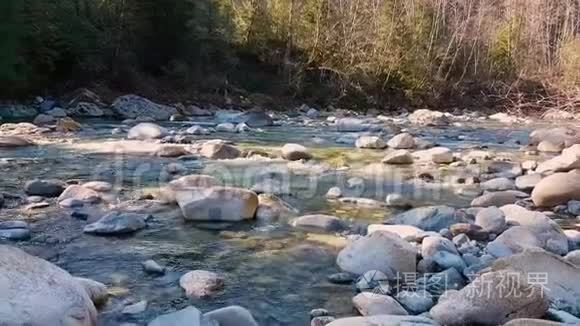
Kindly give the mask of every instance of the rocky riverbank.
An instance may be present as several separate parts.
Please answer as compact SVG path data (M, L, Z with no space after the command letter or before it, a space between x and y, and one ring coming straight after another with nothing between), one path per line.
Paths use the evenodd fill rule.
M36 107L14 106L0 113L8 121L0 126L0 166L5 177L0 206L0 323L36 325L56 324L79 325L314 325L544 325L580 324L580 132L572 114L552 111L546 121L500 114L485 117L475 112L446 113L424 110L383 115L361 115L344 110L320 111L305 105L291 112L224 110L213 107L165 106L134 95L121 96L108 106L92 94L85 93L67 104L41 100Z

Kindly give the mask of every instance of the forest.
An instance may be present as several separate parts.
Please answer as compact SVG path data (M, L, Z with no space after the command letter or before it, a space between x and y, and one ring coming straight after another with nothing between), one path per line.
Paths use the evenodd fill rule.
M465 105L478 104L510 103L523 108L529 103L564 108L577 104L580 81L580 0L163 0L3 0L0 4L0 67L1 97L9 99L39 95L54 95L80 87L99 87L116 92L135 92L156 98L185 99L203 94L226 96L233 94L245 97L256 103L287 99L296 99L323 106L340 103L351 107L397 105L401 103L416 105L438 105L458 99Z

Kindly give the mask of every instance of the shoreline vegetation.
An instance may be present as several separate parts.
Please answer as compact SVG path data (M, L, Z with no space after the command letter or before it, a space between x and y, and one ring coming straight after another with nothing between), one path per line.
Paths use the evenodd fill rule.
M401 107L445 110L469 108L475 110L506 109L523 114L543 109L576 110L580 104L580 2L576 0L525 1L517 0L484 1L480 0L382 0L306 1L286 0L268 1L230 0L110 1L92 2L79 0L37 1L5 0L0 6L3 17L0 27L2 38L0 68L0 81L7 86L0 89L0 97L6 99L25 99L37 96L63 96L78 88L86 87L111 100L121 94L136 93L162 103L197 101L221 105L260 106L269 108L284 107L305 103L320 108L336 107L363 111L373 109L388 111Z

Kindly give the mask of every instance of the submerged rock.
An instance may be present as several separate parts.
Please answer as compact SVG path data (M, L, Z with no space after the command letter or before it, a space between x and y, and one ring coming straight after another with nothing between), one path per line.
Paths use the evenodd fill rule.
M256 212L256 218L259 220L270 220L284 219L292 217L298 214L300 212L295 208L275 195L267 194L259 194L258 199L259 203Z
M430 206L424 207L416 208L400 214L386 221L390 224L396 224L411 225L423 230L437 232L443 228L447 228L454 224L467 222L466 217L464 213L454 208L446 206Z
M317 229L323 231L340 231L345 229L346 227L345 223L339 218L334 216L319 214L313 215L307 215L299 217L292 221L292 225L295 227L311 229Z
M146 227L147 225L146 221L149 216L144 214L112 212L102 217L98 222L86 225L83 232L88 233L106 235L133 233Z
M85 289L70 274L56 266L42 259L31 256L17 248L0 245L0 319L4 325L56 325L79 326L97 326L97 312Z
M176 326L216 326L211 324L210 325L208 318L203 316L201 312L194 307L190 306L181 310L163 315L159 316L147 324L147 326L169 326L167 325Z
M211 322L217 322L217 326L258 326L258 324L252 315L250 311L240 306L230 306L220 309L214 310L203 315Z
M185 291L187 296L191 298L204 298L212 295L223 289L225 284L222 276L212 272L201 270L196 270L187 273L180 278L179 284Z

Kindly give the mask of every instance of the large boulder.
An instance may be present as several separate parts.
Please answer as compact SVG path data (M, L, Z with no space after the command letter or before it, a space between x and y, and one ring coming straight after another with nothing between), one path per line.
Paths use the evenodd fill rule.
M194 187L207 188L221 185L217 179L212 176L206 175L188 175L179 178L170 182L167 186L161 188L159 195L161 201L168 203L177 203L176 194L181 191L187 192L189 188L196 188Z
M426 109L420 109L415 111L408 117L409 121L413 124L424 126L443 126L448 125L449 121L447 117L444 113L438 111L434 111Z
M228 187L212 187L210 188L190 188L189 191L180 191L176 193L176 198L186 220L197 221L240 221L254 218L258 205L258 197L255 193L245 189Z
M539 292L550 301L551 305L555 307L559 310L563 310L577 316L580 315L580 281L580 268L572 264L561 257L547 252L540 249L529 249L520 254L496 260L491 267L495 271L519 272L524 278L533 279L534 283L544 288Z
M417 251L414 247L394 233L383 231L379 231L356 240L339 252L337 259L337 264L343 271L359 275L371 270L377 270L382 272L387 275L390 279L394 279L402 273L414 273L416 270L416 261Z
M528 284L526 278L518 274L511 274L506 271L498 271L482 274L466 287L458 291L448 291L430 311L432 318L441 324L450 326L459 325L500 325L512 319L519 318L538 318L543 316L548 309L548 303L545 297L541 295L541 289L538 285Z
M23 251L13 247L0 245L0 325L29 325L33 326L56 325L79 326L97 326L97 312L89 296L83 287L70 274L56 266L42 259L29 255Z
M508 205L501 207L507 223L524 227L531 231L541 242L543 248L551 252L561 255L565 255L568 251L568 242L565 234L559 225L544 214L540 212L530 211L518 205Z
M423 230L437 232L442 229L447 228L454 224L468 222L464 213L454 208L447 206L429 206L427 207L422 207L413 209L397 215L386 221L389 224L394 224L411 225Z
M536 169L536 173L546 173L567 172L576 169L580 169L580 144L577 144L563 150L561 155L555 157L541 163L540 163Z
M541 207L550 207L565 204L569 201L574 200L580 200L580 170L574 170L567 173L556 173L543 179L537 184L532 193L532 199L535 205Z
M156 124L147 122L143 122L131 128L128 133L127 138L137 140L146 140L159 139L165 137L168 133L166 129Z
M10 148L25 147L34 145L34 143L24 138L16 136L0 136L0 148Z
M528 174L517 177L515 181L515 185L518 190L525 191L532 191L536 186L544 177L542 174L538 173L531 173L533 174Z
M232 145L222 140L211 140L206 142L201 146L200 153L203 156L207 158L216 160L223 159L234 159L240 157L241 153L239 149Z
M281 147L282 157L287 160L294 161L305 159L306 160L313 158L312 157L307 148L301 145L297 144L285 144L282 148Z
M24 188L25 194L32 196L53 197L57 197L64 191L66 187L65 183L59 180L42 180L37 179L29 181L25 184Z
M483 230L490 233L499 234L505 230L506 226L506 221L504 213L497 207L493 206L493 207L484 208L477 213L475 220L475 224L481 226Z
M151 118L155 120L168 120L173 115L178 113L177 109L167 106L155 103L143 97L135 95L125 95L117 98L111 106L115 114L125 119L129 119L144 118L144 117Z

